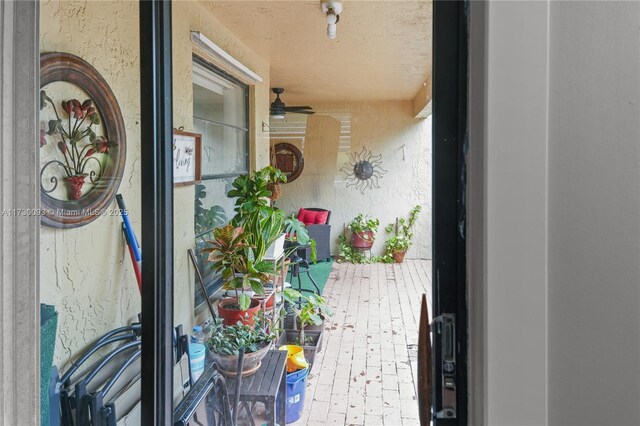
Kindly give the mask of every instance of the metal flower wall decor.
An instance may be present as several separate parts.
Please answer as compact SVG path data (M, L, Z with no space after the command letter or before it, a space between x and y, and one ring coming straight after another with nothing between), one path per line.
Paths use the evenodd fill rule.
M126 157L126 132L123 118L117 99L106 81L93 66L80 57L65 52L47 52L41 54L40 67L40 161L41 221L43 225L66 229L87 225L101 216L108 215L123 176Z
M353 186L363 194L366 189L379 188L379 180L388 172L380 166L382 166L382 154L374 156L372 152L363 147L362 151L352 153L348 161L340 170L345 173L346 187Z
M102 154L107 154L109 150L118 144L114 141L109 141L103 136L97 136L92 126L100 124L100 118L92 100L88 99L81 103L77 99L65 100L61 102L61 114L58 110L54 102L47 94L45 90L40 91L40 104L41 110L50 105L57 118L48 121L48 131L41 130L40 144L41 148L49 142L56 143L61 158L47 161L41 169L41 177L49 167L59 167L67 192L67 199L76 201L82 197L82 192L87 176L90 183L94 185L102 178L104 168ZM50 178L48 188L41 182L43 192L48 194L54 191L58 185L58 176L54 173Z

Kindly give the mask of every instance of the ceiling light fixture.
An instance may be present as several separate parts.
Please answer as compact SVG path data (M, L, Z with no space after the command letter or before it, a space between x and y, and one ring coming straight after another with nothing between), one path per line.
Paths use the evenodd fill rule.
M327 35L329 39L335 39L337 34L337 24L340 18L340 14L343 10L343 6L341 1L322 1L321 5L322 9L326 16L327 26Z

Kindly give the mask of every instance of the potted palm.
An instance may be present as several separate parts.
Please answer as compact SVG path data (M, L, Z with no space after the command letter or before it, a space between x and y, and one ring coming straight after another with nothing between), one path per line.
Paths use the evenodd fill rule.
M208 242L210 246L203 250L210 253L208 259L212 270L221 274L224 289L235 293L235 297L221 300L218 305L219 314L224 320L224 325L232 325L239 321L245 324L253 324L253 318L260 309L260 302L256 299L252 299L245 291L250 289L257 295L264 295L264 283L268 282L270 276L273 272L273 265L269 262L265 262L255 255L254 249L250 243L251 234L242 228L229 224L223 227L215 228L213 232L214 239Z
M384 257L385 261L390 262L392 260L396 263L402 263L406 253L413 243L413 232L412 230L418 215L421 210L421 206L417 205L411 209L408 220L401 218L396 218L395 224L390 224L385 228L386 232L392 234L390 238L385 243L385 253Z
M244 349L242 377L247 376L256 372L259 368L263 359L276 337L274 333L268 330L268 323L262 312L256 316L254 324L249 325L239 322L232 325L225 326L218 321L213 328L212 336L207 343L208 348L214 361L223 374L230 377L236 377L239 352Z
M357 249L364 250L369 250L373 245L380 220L372 218L360 213L349 223L348 228L352 234L352 246Z

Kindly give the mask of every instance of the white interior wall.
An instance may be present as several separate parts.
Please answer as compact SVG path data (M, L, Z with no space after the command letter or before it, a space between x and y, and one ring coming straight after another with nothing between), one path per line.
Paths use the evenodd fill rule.
M640 356L640 274L638 263L640 252L640 163L638 105L640 98L640 4L636 2L489 2L487 16L486 111L470 113L485 114L486 157L471 160L486 167L486 276L485 280L486 358L485 395L471 395L486 400L484 423L494 425L539 424L640 424L640 377L637 373ZM484 277L471 275L471 285L482 283ZM484 302L471 299L471 304Z

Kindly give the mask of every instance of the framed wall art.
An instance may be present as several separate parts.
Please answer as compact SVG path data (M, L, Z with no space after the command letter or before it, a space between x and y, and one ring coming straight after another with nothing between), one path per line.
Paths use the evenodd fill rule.
M180 130L174 129L173 140L173 176L174 186L181 186L192 185L201 180L201 135L196 133L191 133Z
M126 156L126 133L121 111L113 92L105 80L94 67L80 57L68 53L53 52L41 54L40 131L40 183L41 189L42 225L60 228L74 228L88 224L106 212L108 207L112 204L123 175Z

